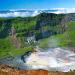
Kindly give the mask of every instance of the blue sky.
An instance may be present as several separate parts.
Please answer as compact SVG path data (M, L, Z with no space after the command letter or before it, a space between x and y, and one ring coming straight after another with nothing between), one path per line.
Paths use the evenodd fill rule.
M75 8L75 0L0 0L0 10L4 10L13 9L44 9L57 8Z

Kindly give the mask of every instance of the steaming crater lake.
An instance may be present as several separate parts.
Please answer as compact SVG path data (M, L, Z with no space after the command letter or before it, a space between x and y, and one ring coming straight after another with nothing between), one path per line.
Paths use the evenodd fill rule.
M1 60L0 59L0 63L9 64L15 67L22 69L37 69L35 70L39 69L42 69L52 71L61 71L66 72L71 70L75 70L75 53L67 49L58 48L54 48L45 50L43 50L39 48L38 48L36 52L30 52L26 54L25 54L22 56L18 56L14 58L9 58Z

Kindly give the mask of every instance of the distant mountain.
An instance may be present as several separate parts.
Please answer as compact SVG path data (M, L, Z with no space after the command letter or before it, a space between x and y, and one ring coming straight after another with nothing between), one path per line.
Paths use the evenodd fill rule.
M58 8L60 9L56 9L44 10L46 9L38 10L28 10L24 9L16 10L6 10L0 11L0 17L26 17L35 16L39 14L44 12L47 13L53 13L58 14L65 13L63 14L68 13L75 13L75 9L74 8L70 9Z

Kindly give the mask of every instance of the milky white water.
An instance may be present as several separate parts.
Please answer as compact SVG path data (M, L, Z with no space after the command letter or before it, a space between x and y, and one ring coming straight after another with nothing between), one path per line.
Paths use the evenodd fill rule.
M32 54L30 56L26 58L26 64L29 65L30 69L42 69L49 70L62 71L66 72L67 71L74 70L75 68L75 53L71 52L70 50L66 50L65 48L65 50L60 48L57 48L53 49L49 49L45 51L38 50L37 52L30 53Z

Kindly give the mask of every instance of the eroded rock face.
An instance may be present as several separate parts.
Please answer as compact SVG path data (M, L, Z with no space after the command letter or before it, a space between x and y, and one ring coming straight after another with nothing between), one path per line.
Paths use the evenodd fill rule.
M75 75L75 74L74 70L73 72L52 72L45 70L20 70L16 69L13 67L6 65L2 64L4 65L0 65L0 75Z

